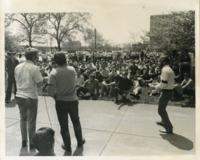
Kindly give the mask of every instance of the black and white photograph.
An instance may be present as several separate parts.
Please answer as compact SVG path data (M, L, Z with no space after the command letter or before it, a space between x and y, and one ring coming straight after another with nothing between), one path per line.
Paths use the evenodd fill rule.
M15 156L19 157L42 156L95 156L99 157L110 156L144 156L148 157L153 156L189 156L193 157L198 153L197 124L197 91L198 80L196 75L197 71L196 67L198 54L197 42L199 13L198 8L199 2L195 0L170 0L166 1L158 0L127 0L121 1L107 0L97 1L87 0L75 1L65 0L33 3L29 2L22 3L16 0L11 0L4 3L2 36L3 34L3 51L1 50L2 75L4 80L1 84L2 113L5 112L1 117L5 123L3 131L5 144L4 153L5 157ZM19 5L12 11L12 2ZM31 3L34 7L38 6L38 9L31 9ZM55 2L58 6L53 9Z

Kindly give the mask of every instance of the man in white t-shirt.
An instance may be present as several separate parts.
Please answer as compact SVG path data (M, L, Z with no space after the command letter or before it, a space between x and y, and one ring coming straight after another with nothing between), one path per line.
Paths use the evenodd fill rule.
M27 146L28 139L29 137L29 141L30 149L34 149L34 146L32 142L32 137L35 132L36 126L36 120L38 104L38 94L37 89L38 85L42 85L43 79L38 67L34 64L37 61L38 57L38 51L34 49L30 48L25 52L26 61L19 64L15 69L15 76L17 88L16 98L20 113L20 124L22 140L22 148Z
M157 122L157 124L162 126L166 129L165 133L169 134L173 134L173 127L169 119L166 109L168 103L171 99L173 95L173 92L175 80L175 76L174 72L169 65L170 63L170 61L168 57L162 57L160 60L160 65L162 69L161 70L160 82L161 94L159 100L158 108L158 112L161 118L161 122Z

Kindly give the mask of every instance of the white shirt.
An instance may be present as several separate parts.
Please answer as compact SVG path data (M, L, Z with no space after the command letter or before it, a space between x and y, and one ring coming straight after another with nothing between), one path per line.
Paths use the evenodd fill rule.
M16 97L27 98L37 99L38 95L37 88L37 83L42 82L43 80L43 78L40 72L38 67L31 62L32 61L27 60L27 61L20 63L15 69L15 77L17 88L17 90Z
M161 83L160 85L161 89L171 90L174 89L175 80L175 76L174 72L169 65L165 65L162 69L161 74L161 80L160 84Z

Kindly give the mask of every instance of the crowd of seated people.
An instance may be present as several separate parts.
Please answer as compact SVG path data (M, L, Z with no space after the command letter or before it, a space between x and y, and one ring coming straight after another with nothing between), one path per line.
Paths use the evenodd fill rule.
M128 56L122 57L119 56L114 58L110 57L105 57L81 56L78 57L75 55L72 56L68 55L68 64L74 66L77 72L77 94L80 99L91 99L95 100L100 99L106 99L115 101L117 104L120 100L123 101L127 101L127 99L140 99L140 95L142 94L142 88L145 87L152 88L148 95L151 96L157 96L160 94L159 81L160 70L159 65L159 60L160 54L150 54L146 53L141 57L132 57ZM175 87L175 91L174 98L183 97L183 95L192 95L194 92L194 85L192 85L192 80L189 76L189 74L184 75L184 79L180 79L180 75L184 74L180 71L182 65L177 62L177 57L172 62L172 67L177 77L177 82ZM47 57L44 61L40 60L38 64L40 67L41 72L44 77L49 75L49 74L54 67L56 67L54 63L51 61L51 57Z

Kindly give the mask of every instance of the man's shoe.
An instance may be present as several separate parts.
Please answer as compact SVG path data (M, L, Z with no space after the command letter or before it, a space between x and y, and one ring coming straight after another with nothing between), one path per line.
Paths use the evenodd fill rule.
M65 150L67 152L72 153L72 152L71 148L66 147L63 143L62 146L61 146L63 150Z
M82 156L83 154L84 147L83 146L85 143L85 139L83 139L81 144L78 144L75 151L74 150L73 156Z
M80 148L78 147L83 147L83 146L85 143L85 139L83 139L81 144L77 144L79 145L76 147Z

